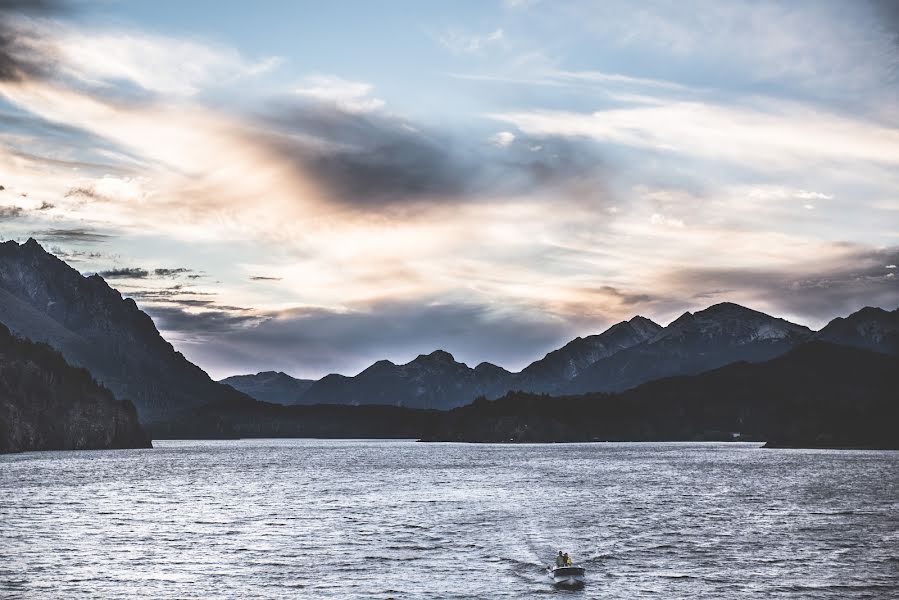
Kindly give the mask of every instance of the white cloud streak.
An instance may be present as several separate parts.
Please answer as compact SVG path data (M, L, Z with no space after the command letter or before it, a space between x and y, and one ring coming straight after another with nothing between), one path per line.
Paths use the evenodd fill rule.
M544 136L584 137L603 142L726 161L748 166L797 169L810 165L836 161L867 162L888 166L899 165L899 130L837 114L811 111L806 107L792 103L764 100L755 105L725 105L697 102L671 101L658 105L602 110L591 113L539 110L488 114L490 118L515 125L526 134L539 137Z

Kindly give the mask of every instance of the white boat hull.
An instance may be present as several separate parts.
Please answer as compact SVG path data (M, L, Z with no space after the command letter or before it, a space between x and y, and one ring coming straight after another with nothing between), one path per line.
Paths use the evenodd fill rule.
M548 568L547 573L556 585L563 586L579 586L585 584L585 568L571 566L569 567L562 567Z

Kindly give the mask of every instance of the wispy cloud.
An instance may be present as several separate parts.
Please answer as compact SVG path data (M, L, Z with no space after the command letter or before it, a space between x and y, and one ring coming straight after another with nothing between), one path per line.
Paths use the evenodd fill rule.
M13 219L21 217L24 213L24 209L18 206L2 206L0 209L0 220Z
M98 274L105 279L145 279L153 277L164 279L172 279L184 275L193 273L192 269L182 267L174 268L156 268L152 270L140 267L118 267L99 271ZM180 287L176 287L171 289L180 289Z
M899 259L898 247L875 250L845 244L835 248L840 251L829 259L813 261L807 264L780 267L712 268L695 267L676 270L665 277L661 284L673 293L684 293L688 291L714 290L715 297L721 300L738 297L747 303L759 308L801 319L817 328L834 317L848 314L866 306L896 307L899 302L899 282L888 267L889 263Z
M350 81L334 76L324 75L308 76L301 86L293 90L298 96L326 103L333 103L337 108L351 112L369 112L380 109L385 105L382 99L371 96L374 86L367 83Z
M145 279L151 274L146 270L141 268L127 267L116 268L99 272L98 274L105 279Z
M804 165L838 161L851 162L869 162L887 167L899 164L899 131L864 120L826 112L809 113L803 106L769 100L747 105L726 105L698 102L672 101L655 105L603 110L590 113L543 110L489 114L491 118L514 125L531 136L558 136L590 138L602 142L699 157L716 161L724 160L742 165L779 169L799 169Z
M500 43L504 40L505 36L503 29L499 28L483 34L475 34L451 27L436 37L441 45L453 53L458 54L477 54L483 52L489 47Z
M87 228L74 228L72 229L50 229L36 232L35 236L41 241L56 242L83 243L90 243L107 242L114 236L105 233L101 233L95 230Z

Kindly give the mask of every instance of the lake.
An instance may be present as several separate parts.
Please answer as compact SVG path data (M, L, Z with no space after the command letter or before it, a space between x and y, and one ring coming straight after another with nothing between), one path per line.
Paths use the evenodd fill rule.
M523 598L558 595L567 598L899 598L899 452L759 449L758 444L618 443L533 445L428 444L404 441L292 440L158 441L154 450L45 452L0 456L0 596L7 598ZM587 569L588 584L577 591L553 589L543 570L561 548Z

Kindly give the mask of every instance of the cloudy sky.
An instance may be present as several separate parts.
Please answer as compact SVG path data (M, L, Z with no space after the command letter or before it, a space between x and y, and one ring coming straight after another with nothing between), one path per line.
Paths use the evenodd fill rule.
M670 2L497 0L466 2L215 2L84 0L67 3L0 0L0 237L22 241L31 236L82 272L98 272L147 311L170 342L216 377L272 369L307 377L356 372L381 357L401 362L442 347L471 365L487 360L515 370L575 336L591 334L638 313L665 324L683 312L728 299L814 327L866 305L899 306L899 1Z

